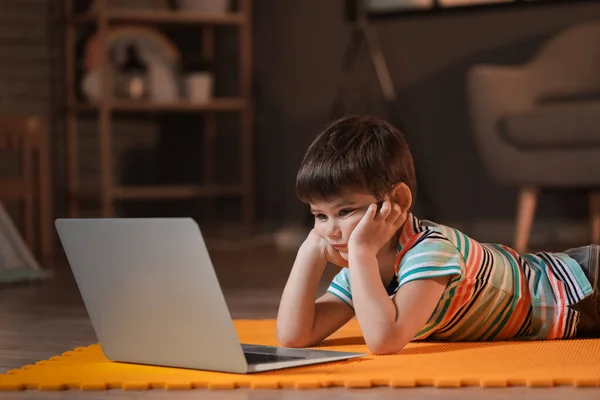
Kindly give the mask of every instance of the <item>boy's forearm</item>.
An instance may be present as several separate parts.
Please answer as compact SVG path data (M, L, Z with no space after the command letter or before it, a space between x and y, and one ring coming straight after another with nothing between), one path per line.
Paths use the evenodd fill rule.
M373 353L388 353L390 348L390 343L397 344L400 350L406 343L398 343L403 340L397 337L396 316L396 308L386 291L382 283L377 260L375 255L356 250L349 253L350 278L355 312L368 347Z
M315 317L315 300L319 282L327 262L322 255L301 247L298 253L282 295L277 318L277 335L280 342L286 346L303 347L309 345Z

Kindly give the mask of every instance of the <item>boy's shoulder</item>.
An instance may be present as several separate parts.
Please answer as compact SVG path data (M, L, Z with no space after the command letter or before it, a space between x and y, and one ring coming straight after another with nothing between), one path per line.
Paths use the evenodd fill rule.
M448 233L450 228L429 221L421 220L411 215L411 219L407 221L401 233L399 243L395 266L395 274L398 278L398 287L415 280L448 276L453 276L452 282L457 282L463 277L467 269L464 256L455 242L451 240Z
M425 257L440 258L440 256L455 258L464 258L464 252L460 249L464 249L466 241L471 240L460 231L445 225L436 223L428 220L422 220L411 214L409 219L405 225L399 239L397 260L403 264L408 262L417 257L421 258Z
M420 219L411 213L404 227L399 239L400 247L410 246L411 247L422 246L424 243L429 244L437 241L442 243L447 242L457 245L462 240L466 240L467 236L457 229L425 219Z

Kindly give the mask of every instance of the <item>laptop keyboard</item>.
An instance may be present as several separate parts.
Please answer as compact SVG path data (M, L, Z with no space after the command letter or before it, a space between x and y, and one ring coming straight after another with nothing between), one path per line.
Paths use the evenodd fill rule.
M297 360L303 357L284 356L273 354L256 353L244 352L248 364L258 364L279 362L286 361Z

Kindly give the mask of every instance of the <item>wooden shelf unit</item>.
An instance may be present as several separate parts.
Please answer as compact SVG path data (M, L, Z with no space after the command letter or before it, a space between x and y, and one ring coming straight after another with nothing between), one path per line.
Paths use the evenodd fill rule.
M220 13L205 13L193 12L171 11L151 11L137 10L133 11L125 10L108 10L105 17L109 23L144 23L167 24L193 24L216 25L241 25L248 22L247 16L243 13L238 12ZM74 15L70 18L71 22L77 24L94 24L98 22L99 14L89 12Z
M243 190L242 186L236 185L222 185L218 186L214 185L165 185L163 186L141 187L113 187L112 192L114 197L120 199L180 199L201 197L222 196L235 196L243 194Z
M216 112L237 111L243 111L247 106L245 99L239 98L224 98L220 99L215 99L206 103L195 103L183 100L161 103L145 101L110 100L104 106L115 112L185 112L212 111ZM76 111L85 112L93 111L97 112L102 108L102 104L78 102L71 107Z
M79 163L77 121L81 113L97 113L99 129L100 183L99 191L95 194L100 201L100 217L115 217L114 200L120 200L209 198L238 196L242 198L242 222L247 233L253 232L255 219L254 160L253 148L254 141L252 95L252 31L251 20L252 0L238 0L238 11L219 14L213 13L187 12L178 10L156 11L109 9L105 0L98 1L98 8L96 12L74 13L74 0L65 0L66 21L67 121L67 161L69 204L68 208L70 217L77 217L80 213L79 200L90 198L90 193L80 189L78 170ZM239 35L239 66L240 80L239 97L229 98L215 98L205 103L194 103L183 99L167 103L157 103L149 101L131 101L112 98L106 85L102 85L101 102L91 103L77 101L76 94L75 62L76 58L75 39L77 29L92 24L96 27L102 49L110 24L133 23L137 25L194 25L202 27L203 52L202 57L214 60L215 26L231 26L237 28ZM113 114L118 113L184 113L197 112L205 114L204 123L204 182L197 185L118 186L113 181L112 175L113 157L111 150L112 139L111 135ZM216 170L214 148L217 127L216 116L217 112L236 112L240 114L241 156L240 164L242 180L239 184L219 185L215 183ZM106 54L100 53L99 58L100 77L103 82L107 76ZM214 220L215 214L214 203L208 207L207 217Z

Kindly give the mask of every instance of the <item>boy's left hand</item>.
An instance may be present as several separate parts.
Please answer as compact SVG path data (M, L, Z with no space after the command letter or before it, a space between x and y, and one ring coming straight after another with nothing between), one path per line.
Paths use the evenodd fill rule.
M406 218L406 214L403 213L399 205L393 203L388 199L383 201L381 209L377 212L377 204L371 204L363 217L351 234L348 243L348 247L349 251L360 250L366 251L376 255L383 246L389 241L402 225Z

